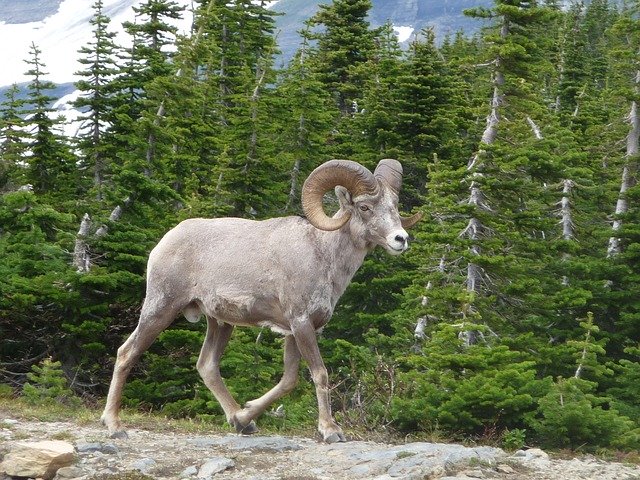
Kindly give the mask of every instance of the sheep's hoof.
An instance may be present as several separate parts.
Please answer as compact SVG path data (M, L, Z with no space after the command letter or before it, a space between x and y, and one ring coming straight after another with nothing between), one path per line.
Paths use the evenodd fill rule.
M257 433L259 430L254 421L253 420L248 424L244 426L243 426L238 423L236 423L236 431L240 434L245 435L249 435Z
M127 439L129 438L127 432L124 430L117 430L109 434L109 438L116 439Z
M346 442L346 437L340 432L334 432L324 438L324 441L329 444L341 442Z

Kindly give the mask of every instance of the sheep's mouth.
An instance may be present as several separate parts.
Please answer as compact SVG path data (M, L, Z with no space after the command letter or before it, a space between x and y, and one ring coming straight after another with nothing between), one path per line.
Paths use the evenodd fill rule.
M387 251L392 255L398 255L402 253L406 250L406 247L402 246L398 248L392 246L388 244L386 246Z

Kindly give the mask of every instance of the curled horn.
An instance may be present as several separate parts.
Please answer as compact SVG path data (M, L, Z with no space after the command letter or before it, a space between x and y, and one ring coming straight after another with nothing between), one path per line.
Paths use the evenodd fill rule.
M392 159L383 159L378 164L374 172L374 175L377 179L384 180L397 196L398 195L401 187L402 182L403 168L399 161Z
M323 208L322 199L325 193L339 185L344 186L350 192L353 197L363 194L376 194L379 186L374 176L370 171L356 162L345 160L331 160L321 165L314 170L305 181L302 190L302 207L309 222L317 228L323 230L336 230L342 227L350 218L350 213L345 214L337 218L328 217L325 213Z
M374 176L378 179L384 181L392 190L398 196L401 187L403 171L402 165L396 159L383 159L378 164L374 172ZM422 212L418 212L409 217L401 217L401 224L403 228L409 228L416 224L423 216Z
M414 214L408 217L404 217L400 216L401 224L404 229L410 228L414 225L419 221L420 221L423 216L422 212L419 211Z

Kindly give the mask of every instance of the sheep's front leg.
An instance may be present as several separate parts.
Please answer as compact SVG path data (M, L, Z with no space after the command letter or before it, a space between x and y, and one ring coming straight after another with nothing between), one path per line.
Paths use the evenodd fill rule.
M307 363L311 373L312 378L316 388L319 416L318 429L326 443L342 442L346 441L344 434L333 418L330 407L328 374L320 353L315 330L307 319L295 322L292 329L295 340L302 357Z

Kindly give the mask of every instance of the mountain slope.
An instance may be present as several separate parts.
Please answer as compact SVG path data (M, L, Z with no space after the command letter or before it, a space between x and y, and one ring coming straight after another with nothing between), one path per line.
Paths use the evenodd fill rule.
M461 29L469 34L475 32L482 23L464 16L463 9L480 6L491 6L493 0L372 0L372 9L370 13L370 23L374 27L380 26L389 21L396 27L411 27L411 33L417 33L426 28L433 28L438 39L442 39L447 33L454 33ZM294 54L300 43L300 37L298 33L303 27L303 22L314 14L318 9L318 4L329 3L328 0L280 0L271 8L276 12L284 14L276 19L276 24L279 30L278 40L284 59L289 59ZM399 39L404 42L412 37Z
M28 58L29 47L33 41L42 51L50 80L60 84L76 81L74 72L80 69L77 59L77 50L91 40L91 28L89 21L93 13L91 8L92 2L88 0L34 0L28 1L0 0L0 35L0 44L12 47L0 49L0 87L25 81L24 72L26 68L24 60ZM373 6L370 16L371 26L379 26L390 20L396 27L404 27L401 41L410 38L409 32L415 33L424 28L434 28L438 38L461 29L467 32L472 32L479 28L479 22L464 17L462 11L473 6L490 5L493 0L373 0ZM281 63L291 58L299 46L300 38L297 32L303 28L303 23L316 12L320 3L328 3L328 0L280 0L272 6L273 10L284 15L277 16L278 40L282 53ZM104 13L111 18L111 30L119 33L118 41L127 44L121 25L125 20L133 20L134 13L131 7L140 4L143 0L104 0ZM188 31L190 18L189 13L181 25L181 31ZM179 3L191 8L191 0L178 0Z
M57 11L62 0L35 0L27 1L5 0L0 0L0 22L5 22L8 24L16 24L40 21L53 14Z
M4 4L11 4L10 8L2 13L0 20L8 22L0 26L0 44L11 48L0 48L0 87L27 81L24 72L28 69L23 60L29 58L29 48L33 41L42 51L42 60L46 65L47 79L57 83L67 83L77 80L74 73L84 67L78 63L78 51L80 47L87 44L92 39L92 28L89 22L94 13L92 7L94 2L87 0L37 0L33 2L16 2L12 0L0 0L0 12ZM144 0L103 0L103 13L111 19L109 30L117 33L116 42L126 46L129 42L122 26L122 22L134 20L135 14L131 7L139 5ZM187 18L179 27L186 32L189 27L191 18ZM182 4L190 5L190 0L178 0ZM33 8L34 4L40 6L42 11ZM50 13L44 19L45 12ZM10 23L10 18L15 19Z

